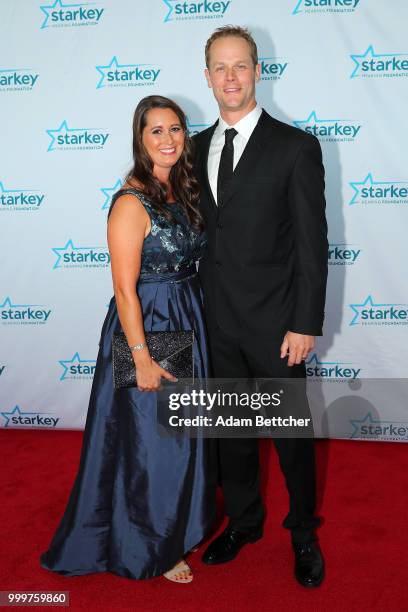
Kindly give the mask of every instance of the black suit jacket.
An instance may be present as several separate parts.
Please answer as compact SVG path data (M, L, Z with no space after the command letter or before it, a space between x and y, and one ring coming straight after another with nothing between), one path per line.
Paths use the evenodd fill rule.
M327 227L325 215L324 174L320 144L314 136L276 120L263 110L258 122L237 165L221 206L216 206L208 179L207 164L210 142L217 123L194 137L196 151L195 172L201 187L200 206L208 234L208 252L200 262L199 271L205 298L206 317L210 327L219 327L237 338L251 334L273 337L282 340L287 330L304 334L322 335L327 271Z

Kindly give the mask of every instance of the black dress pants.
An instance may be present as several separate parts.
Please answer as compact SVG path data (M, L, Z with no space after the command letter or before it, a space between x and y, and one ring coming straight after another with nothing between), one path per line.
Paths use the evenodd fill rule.
M257 439L241 438L225 438L217 440L218 449L220 477L224 498L226 513L230 520L229 528L261 535L263 530L264 510L260 492L259 447ZM262 337L240 338L233 338L218 328L209 328L209 337L214 378L305 378L305 369L304 364L287 367L287 358L280 359L280 349L281 341L268 340ZM302 543L315 539L314 530L319 524L319 519L315 515L315 468L314 441L310 438L275 438L274 441L289 495L289 511L283 522L284 527L291 530L293 542Z

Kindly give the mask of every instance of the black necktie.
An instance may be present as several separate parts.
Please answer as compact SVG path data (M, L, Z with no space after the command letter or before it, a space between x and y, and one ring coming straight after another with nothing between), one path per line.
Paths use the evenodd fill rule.
M233 128L225 130L225 143L222 150L219 165L217 183L217 204L221 206L224 193L230 179L231 179L233 172L233 160L234 152L233 139L239 133Z

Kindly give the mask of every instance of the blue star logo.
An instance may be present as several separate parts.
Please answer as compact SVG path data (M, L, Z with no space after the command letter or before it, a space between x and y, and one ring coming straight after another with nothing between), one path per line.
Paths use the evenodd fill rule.
M55 0L54 4L50 5L44 5L40 6L41 11L46 15L45 20L41 26L41 30L42 29L46 28L50 16L49 11L56 8L64 9L67 8L76 8L87 5L85 3L75 4L63 4L62 0Z
M386 306L386 304L376 304L374 303L371 295L369 295L366 299L365 301L360 304L356 303L357 304L350 304L349 306L352 310L354 312L354 316L352 320L349 324L350 326L357 325L360 314L360 309L364 308L367 306Z
M376 423L382 423L379 421L375 421L372 417L371 413L370 412L362 419L351 419L350 422L354 430L349 438L353 438L357 437L361 429L361 426L364 424L370 425Z
M407 183L403 181L374 181L371 172L366 175L363 181L353 181L349 183L349 184L354 191L355 192L352 198L349 203L350 206L359 202L358 198L360 194L361 188L366 185L370 186L377 185L384 185L403 184Z
M51 137L51 141L48 147L47 152L54 150L54 144L57 138L57 135L63 131L64 129L66 132L81 131L86 131L86 128L82 129L69 128L66 120L63 120L63 121L59 127L60 128L54 129L50 129L46 130L47 134Z
M45 305L35 304L13 304L10 297L6 297L3 303L1 305L0 303L0 308L6 308L4 307L13 308L17 308L36 307L41 307Z
M358 76L358 71L361 66L361 62L365 59L370 59L386 57L398 57L403 56L408 54L392 54L394 53L386 54L376 54L374 51L373 45L370 45L367 49L363 54L351 54L350 56L355 64L354 70L350 76L350 78L354 78Z
M171 3L171 1L173 1L174 3L175 0L163 0L164 3L169 10L164 20L165 23L172 20L171 16L174 9L174 8Z
M69 239L64 247L56 247L51 250L57 255L57 259L52 269L60 268L61 266L60 262L65 252L69 250L76 251L86 251L92 249L99 248L97 247L75 247L73 243L72 239Z
M70 365L74 363L85 364L90 364L94 365L96 364L96 360L87 360L81 359L79 353L77 353L79 352L75 353L71 360L59 360L59 364L61 365L64 370L60 378L61 381L66 379L69 371Z
M8 425L10 421L13 416L23 416L28 415L32 416L37 414L41 414L42 413L34 412L22 412L19 406L17 404L12 411L8 412L0 412L0 413L6 421L4 425L4 427L8 427Z
M357 325L359 322L359 318L362 309L373 307L374 308L383 308L395 306L403 306L406 304L386 303L375 303L371 295L368 295L364 302L361 303L349 304L349 306L352 310L354 312L354 316L352 320L349 324L351 326Z
M386 425L395 425L393 426L401 425L406 427L407 423L405 422L388 421L378 420L373 419L371 412L368 412L364 418L360 419L350 419L350 423L354 430L349 438L361 437L361 435L366 436L376 437L376 434L361 434L361 425L377 425L381 427L385 424Z
M310 114L307 119L303 120L294 120L293 122L296 127L303 129L302 126L313 125L319 124L336 122L351 121L350 119L318 119L316 112L313 110Z
M69 128L66 120L63 120L59 128L55 129L47 129L46 132L50 137L51 141L48 147L47 152L55 150L54 144L57 139L58 135L64 131L65 133L76 132L76 133L83 132L96 131L104 128Z
M122 179L118 179L115 184L111 187L106 187L100 188L100 191L104 194L105 198L105 200L102 207L102 210L107 210L110 206L111 200L113 195L122 187L123 183Z
M98 89L105 87L104 80L106 76L105 72L112 69L122 69L122 68L126 69L130 68L130 69L142 66L148 66L152 64L122 64L118 63L117 57L113 56L109 64L105 65L100 65L96 66L97 71L102 75L96 87Z

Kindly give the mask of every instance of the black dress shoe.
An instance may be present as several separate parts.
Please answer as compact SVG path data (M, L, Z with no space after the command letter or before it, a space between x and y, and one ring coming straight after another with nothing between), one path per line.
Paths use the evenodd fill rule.
M246 533L234 530L227 529L209 545L202 558L203 562L209 565L219 564L228 562L234 559L245 544L255 542L262 537L262 533L258 532L252 532Z
M296 580L304 587L318 587L322 582L324 578L324 561L317 542L313 541L303 544L293 544L293 548L295 553L295 567L294 571Z

